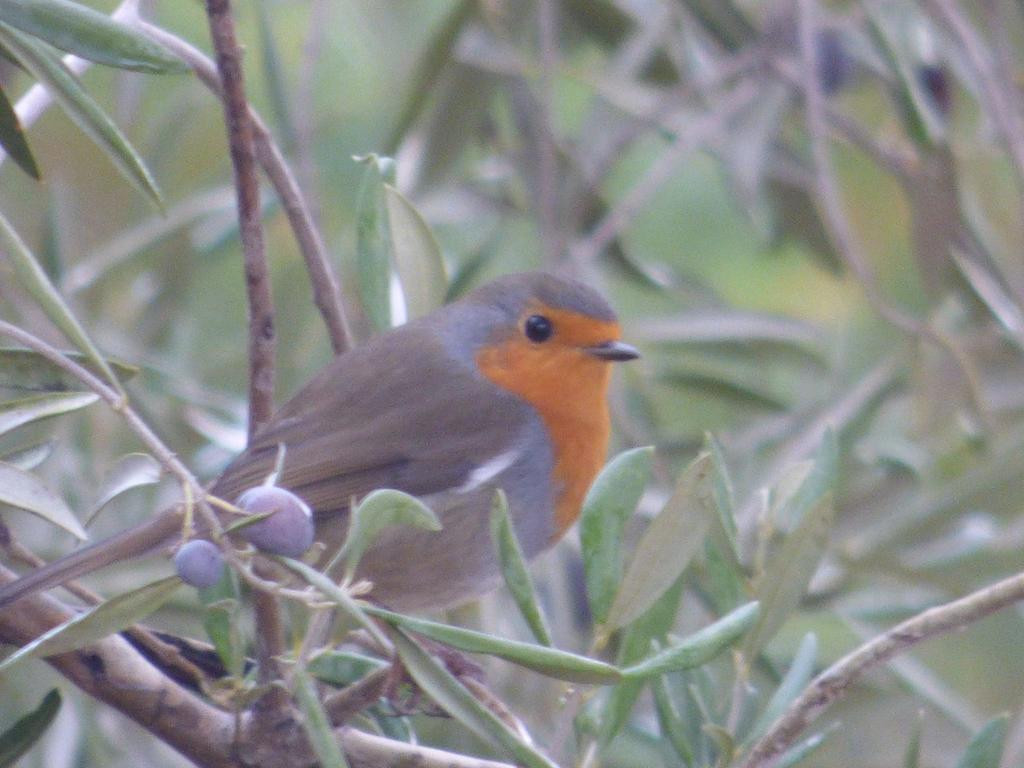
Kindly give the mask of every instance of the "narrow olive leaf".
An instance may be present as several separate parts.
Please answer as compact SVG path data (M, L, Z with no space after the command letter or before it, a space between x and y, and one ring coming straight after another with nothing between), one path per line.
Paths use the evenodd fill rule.
M153 73L188 72L188 65L169 51L142 33L91 8L68 0L4 0L0 5L0 20L60 49L97 63L124 69Z
M582 683L605 684L617 682L622 677L617 668L604 662L557 649L498 637L484 633L396 613L367 604L362 606L367 614L384 620L391 624L466 652L477 653L495 656L553 678Z
M736 753L736 745L735 740L731 732L725 728L707 720L702 727L702 731L711 741L719 758L715 765L723 768L732 764Z
M537 641L546 646L552 646L551 632L546 618L540 606L534 585L528 571L525 559L509 517L507 498L500 488L495 494L491 511L491 531L504 580L523 617Z
M827 546L834 515L832 496L829 492L814 507L807 511L798 525L787 537L755 586L755 595L762 605L760 618L744 644L743 652L748 662L753 662L798 605L816 571Z
M755 601L739 607L717 621L668 648L641 662L623 669L621 674L628 679L645 679L666 673L694 668L707 663L733 644L756 623L759 612L759 604Z
M648 655L652 646L664 641L675 619L682 593L684 581L682 575L648 610L624 630L619 646L617 661L620 668L639 662ZM628 721L633 708L647 680L639 679L625 679L612 689L603 706L600 719L599 742L602 748L607 747Z
M390 628L388 633L397 653L416 684L450 715L490 744L512 755L517 763L528 768L555 768L555 764L510 729L494 714L474 697L444 666L426 652L400 628Z
M256 3L258 12L257 17L259 26L262 67L266 89L275 118L275 124L282 141L283 149L290 154L297 144L296 131L289 102L289 91L283 66L271 23L267 0L261 0Z
M67 531L80 540L88 539L87 534L73 513L61 497L51 490L36 476L13 465L0 462L0 503L29 512Z
M361 301L364 310L376 331L388 330L392 325L390 288L392 261L390 226L388 220L388 209L384 190L385 176L394 163L390 159L371 154L365 157L354 158L366 166L356 201L357 231L356 270Z
M389 184L384 184L392 252L395 267L403 290L408 318L413 319L427 314L444 304L448 281L441 249L430 228L420 213L407 198Z
M43 44L7 24L0 22L0 44L8 48L31 74L45 86L52 97L87 136L103 150L125 178L152 201L158 208L162 208L162 198L155 181L138 154L121 131L54 53Z
M361 679L371 673L387 667L387 663L379 659L353 652L329 650L315 654L309 661L306 667L309 673L321 681L338 686L346 686Z
M713 496L718 513L732 553L739 562L738 546L736 542L737 528L735 517L735 499L733 485L721 445L711 433L707 432L704 437L704 450L711 456L712 486Z
M289 558L281 557L274 558L299 575L309 584L314 587L328 600L335 603L348 617L357 623L371 635L373 639L384 647L388 646L388 641L378 625L367 614L363 607L352 598L345 590L334 583L332 579L303 562Z
M3 88L0 88L0 146L16 163L27 175L36 180L41 179L41 173L31 151L21 123Z
M242 633L239 615L241 603L238 576L232 568L225 568L221 579L212 586L198 590L198 595L205 608L203 619L204 629L224 667L231 676L238 677L243 673L245 665L245 641Z
M385 528L398 525L410 526L431 531L441 531L441 525L434 513L418 499L406 493L391 489L380 489L372 492L362 499L351 514L350 527L346 541L339 557L346 560L346 573L351 579L362 555Z
M924 710L919 709L910 736L904 755L903 762L903 768L920 768L920 757L921 737L923 728L924 716Z
M972 738L965 751L957 763L955 768L999 768L1001 760L1007 733L1009 716L1004 713L993 718Z
M621 580L621 543L626 522L633 513L649 480L654 452L653 447L642 447L625 451L614 457L602 470L589 489L583 503L579 527L587 595L594 622L601 625L606 619Z
M36 709L18 720L0 736L0 768L7 768L14 765L42 736L48 729L60 709L61 703L61 696L58 689L51 689Z
M385 150L390 154L394 154L430 96L434 91L435 82L448 63L454 59L452 52L465 23L476 9L475 0L461 0L453 8L445 21L433 36L424 53L419 59L418 64L410 70L415 73L415 80L409 85L407 98L394 128L385 145Z
M835 432L830 428L825 431L811 470L802 480L794 493L785 495L784 499L773 512L773 516L777 523L789 530L798 525L808 510L815 506L835 485L838 463L838 444Z
M6 219L0 214L0 250L4 251L18 281L50 319L74 345L78 347L103 374L109 383L120 392L121 385L111 368L73 314L37 260ZM3 25L0 25L0 39L3 32Z
M88 388L81 380L33 350L21 348L0 347L0 388L23 391L46 392L62 392L72 390L84 390ZM108 366L122 383L136 376L141 371L138 367L116 360L106 359ZM106 375L86 355L75 351L62 351L63 356L77 363L92 373L102 377Z
M134 488L155 484L159 481L162 470L158 461L147 453L130 453L119 458L102 482L99 497L84 525L89 525L108 503L118 496Z
M746 739L746 743L752 743L764 733L770 725L778 719L791 703L804 689L814 671L817 658L818 644L816 634L808 632L803 638L788 670L766 706L762 711Z
M703 452L683 472L672 495L660 513L651 522L638 544L603 626L606 633L628 624L647 610L682 573L703 544L704 537L715 513L711 484L710 457Z
M904 128L919 147L926 149L944 141L946 131L943 117L925 94L916 73L918 63L912 60L912 45L908 44L910 35L931 35L919 20L915 21L910 14L915 12L902 7L889 7L884 3L867 3L865 7L867 14L867 29L877 49L887 64L895 82L893 89L896 104L902 113Z
M824 730L800 741L780 756L776 764L776 768L789 768L799 764L820 747L829 736L841 727L840 722L834 722Z
M686 766L691 766L694 762L694 753L687 727L674 701L665 676L659 676L650 681L653 696L661 734L665 737L676 753Z
M92 404L100 398L92 392L78 392L76 393L58 393L21 398L0 403L0 435L31 422L80 409Z
M54 446L53 440L42 443L14 450L0 455L0 462L14 466L24 471L29 472L41 465L52 453Z
M312 747L318 758L318 765L324 768L347 768L348 764L335 737L328 717L317 693L315 684L309 673L301 666L297 666L293 669L292 676L294 694L303 716L302 722Z
M0 666L0 672L6 672L16 664L27 659L42 658L69 652L94 643L140 621L166 603L183 582L176 576L171 576L150 583L132 591L113 598L53 628L4 659Z

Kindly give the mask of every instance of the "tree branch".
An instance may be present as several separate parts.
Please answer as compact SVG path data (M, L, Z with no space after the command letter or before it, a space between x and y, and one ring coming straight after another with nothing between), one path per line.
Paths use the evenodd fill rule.
M861 646L835 663L815 679L751 749L740 768L768 768L784 750L791 746L801 731L837 700L866 672L927 639L964 627L1024 599L1024 572L979 590L955 601L929 609L905 621Z
M275 348L274 313L262 228L259 184L256 175L255 149L241 62L229 0L207 0L206 6L211 37L216 54L216 62L222 86L224 111L235 183L249 312L249 440L272 416L274 405L274 352Z

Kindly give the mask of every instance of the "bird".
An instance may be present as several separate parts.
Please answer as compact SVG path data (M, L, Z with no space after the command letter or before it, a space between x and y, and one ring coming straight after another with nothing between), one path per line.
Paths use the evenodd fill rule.
M527 560L554 545L578 518L587 490L605 462L610 436L610 417L607 399L612 363L637 359L640 352L622 340L620 324L605 298L584 283L543 271L501 276L440 309L381 334L331 360L274 413L249 444L209 486L209 493L229 501L262 482L274 470L281 445L285 458L276 483L298 495L313 511L316 539L325 545L325 557L337 551L346 537L351 505L374 489L393 488L415 496L433 510L442 526L438 531L396 525L384 530L360 559L356 576L371 585L368 598L399 611L442 609L472 600L500 585L501 575L490 530L490 510L497 488L505 492L514 530ZM169 546L183 538L180 505L119 534L64 556L0 588L0 608L26 595L67 582L98 569Z

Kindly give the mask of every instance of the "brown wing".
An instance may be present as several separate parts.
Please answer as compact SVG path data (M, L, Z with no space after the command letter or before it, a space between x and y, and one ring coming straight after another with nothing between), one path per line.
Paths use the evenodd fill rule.
M320 516L346 510L352 499L384 486L423 496L461 485L474 467L506 449L524 423L537 418L530 406L478 376L463 363L452 359L427 326L402 328L333 361L276 413L272 420L214 484L212 492L232 501L245 489L259 484L272 471L279 444L285 444L286 458L280 483L300 494Z

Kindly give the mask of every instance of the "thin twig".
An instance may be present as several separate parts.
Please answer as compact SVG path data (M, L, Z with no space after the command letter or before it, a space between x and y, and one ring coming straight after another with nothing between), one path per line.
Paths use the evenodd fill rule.
M579 264L585 264L593 259L628 227L653 196L673 175L682 161L704 146L723 130L723 126L757 97L758 91L754 83L747 81L740 84L719 103L716 109L693 121L680 131L673 143L634 186L600 221L587 236L575 242L571 248L573 260Z
M164 467L184 485L192 488L195 498L201 499L206 496L205 490L189 470L138 415L122 396L92 373L54 347L32 334L0 319L0 335L5 336L34 351L77 379L98 395L116 412L126 420L129 426Z
M334 352L340 355L352 346L352 338L344 310L338 281L330 265L330 258L297 182L282 153L265 124L256 112L250 106L249 113L256 145L257 157L281 201L304 260L311 284L314 301L324 320ZM136 17L130 20L136 27L186 62L193 70L202 83L219 97L223 98L220 80L213 62L194 46L157 26Z
M929 609L907 620L849 653L818 676L811 683L752 748L740 768L768 768L783 751L793 744L800 732L841 696L865 673L925 640L964 627L1024 599L1024 572L979 590L952 602Z
M256 157L239 47L229 0L207 0L206 9L223 95L223 103L235 183L249 314L249 434L250 440L272 416L274 407L274 352L276 344L273 303L263 235L259 184L256 174Z

